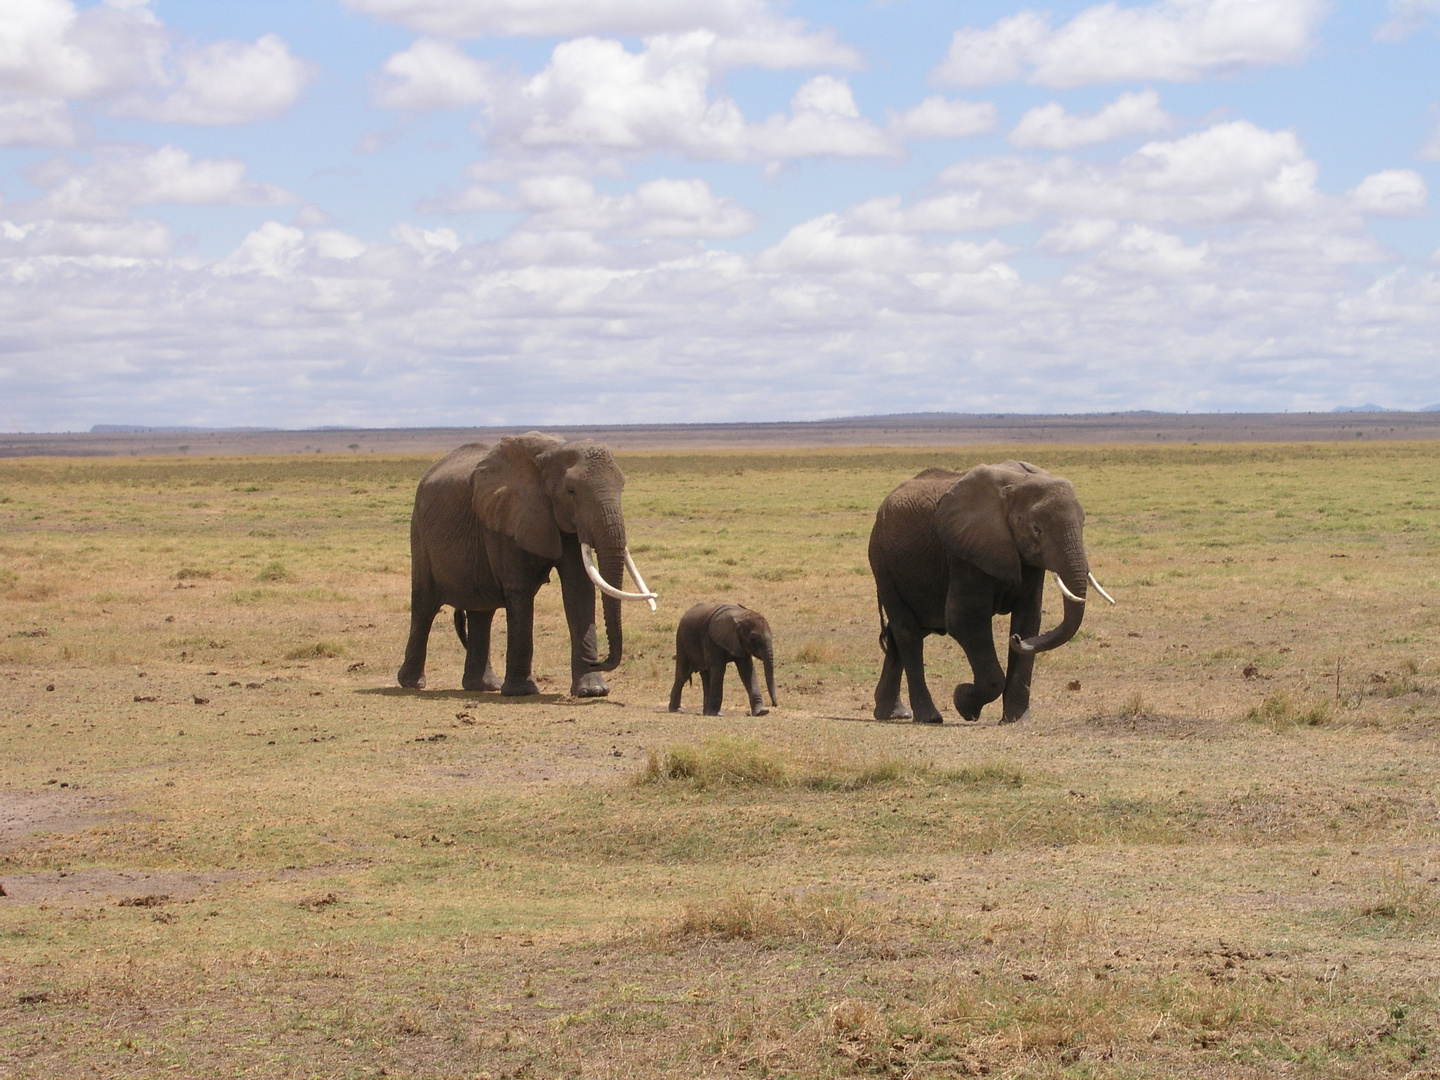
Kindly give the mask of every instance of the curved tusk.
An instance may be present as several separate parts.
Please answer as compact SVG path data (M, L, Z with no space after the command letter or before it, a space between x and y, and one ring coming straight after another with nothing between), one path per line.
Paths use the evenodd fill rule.
M593 561L593 552L589 545L582 542L581 547L582 560L587 574L597 588L607 595L621 600L645 600L651 602L658 598L656 594L647 592L632 593L618 589L606 582L600 574Z
M1083 604L1086 602L1084 597L1078 596L1069 590L1058 573L1054 575L1057 584L1064 597L1073 602Z
M1090 582L1103 598L1112 605L1116 605L1116 601L1107 593L1096 579L1092 572L1087 576Z
M624 550L624 556L625 564L639 592L647 595L647 602L651 610L655 612L657 595L649 591L627 547Z

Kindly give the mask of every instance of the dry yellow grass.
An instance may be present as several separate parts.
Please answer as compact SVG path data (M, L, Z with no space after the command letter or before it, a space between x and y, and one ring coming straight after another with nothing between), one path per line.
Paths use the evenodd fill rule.
M439 619L427 692L394 689L408 604L407 520L421 459L327 458L0 463L0 952L0 1076L536 1076L1435 1076L1440 682L1440 470L1430 444L1036 448L625 456L631 548L664 606L628 615L626 660L606 701L571 701L558 590L541 591L536 700L459 691L460 649ZM864 550L873 509L892 485L928 464L961 466L1018 455L1072 478L1091 517L1087 536L1096 572L1121 606L1093 613L1076 641L1038 662L1033 718L1020 726L879 724L869 720L879 630ZM756 719L730 705L721 719L666 712L675 619L697 599L750 603L776 626L780 709ZM937 692L963 677L958 649L932 638L929 665Z

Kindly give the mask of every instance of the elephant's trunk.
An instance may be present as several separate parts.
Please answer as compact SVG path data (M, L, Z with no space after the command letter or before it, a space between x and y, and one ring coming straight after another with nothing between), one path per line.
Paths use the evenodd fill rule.
M1045 633L1026 639L1012 636L1010 646L1012 651L1029 655L1055 649L1071 640L1080 628L1084 617L1089 579L1088 563L1078 529L1067 538L1062 554L1051 563L1061 587L1064 613L1061 623Z
M764 674L769 695L772 706L778 707L775 685L773 655L767 653L763 658Z
M623 588L626 550L626 541L623 522L608 523L596 555L597 568L606 582L618 589ZM621 662L623 654L622 600L607 593L602 593L601 599L608 654L605 659L594 666L593 670L603 672L614 671Z

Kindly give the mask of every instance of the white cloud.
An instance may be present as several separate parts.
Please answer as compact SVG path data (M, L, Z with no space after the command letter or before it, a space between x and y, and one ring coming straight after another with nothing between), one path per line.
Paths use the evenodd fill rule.
M738 106L730 98L710 96L710 54L716 38L707 31L673 37L659 36L647 40L642 52L632 54L618 41L585 37L557 45L545 70L498 93L491 109L490 133L497 143L542 151L570 148L628 154L669 151L711 160L786 159L809 155L876 156L895 151L881 130L861 115L846 81L826 74L810 79L797 89L789 116L777 114L758 124L747 124Z
M426 34L454 38L478 37L492 35L530 35L544 37L566 37L599 34L637 36L705 29L734 33L753 25L770 23L774 18L764 0L341 0L346 7Z
M955 32L947 56L932 74L933 81L944 85L978 86L1018 79L1056 87L1139 80L1190 81L1252 67L1300 62L1313 48L1315 32L1328 7L1324 0L1163 0L1144 7L1122 7L1113 1L1087 8L1056 30L1049 17L1029 10L1000 20L987 30L966 28Z
M534 215L525 223L526 230L586 232L620 236L688 238L736 236L753 230L756 217L733 200L716 198L708 184L698 179L661 179L640 184L633 192L615 196L599 194L589 182L574 176L524 180L517 185L517 203Z
M1389 0L1390 18L1377 29L1374 35L1378 41L1398 42L1421 30L1429 21L1440 19L1440 0Z
M409 48L390 57L383 66L385 77L375 88L375 100L381 107L404 110L420 110L452 108L488 101L495 95L495 80L487 65L473 59L452 43L426 38L417 41Z
M223 41L180 54L174 62L179 73L171 80L179 85L161 97L129 96L118 101L113 111L161 122L208 125L241 124L278 116L293 106L316 73L316 66L293 57L284 41L275 34L266 34L252 44L235 41Z
M186 205L224 205L271 204L296 201L288 192L272 185L247 181L245 163L230 159L192 159L188 152L170 145L150 152L116 147L101 152L89 168L79 170L60 159L32 172L31 180L51 189L41 198L12 207L11 211L27 220L106 221L125 217L134 207L161 204Z
M777 115L746 131L746 141L760 156L773 160L813 156L878 156L894 153L894 147L879 128L861 117L848 83L834 76L822 75L805 82L792 98L790 116Z
M892 115L888 127L890 134L898 140L921 139L955 139L991 131L997 123L997 110L992 102L957 101L933 94L916 106L902 113Z
M943 245L925 245L913 236L897 234L846 234L843 218L837 214L827 214L796 226L778 243L760 254L755 264L762 271L783 272L905 274L929 270L976 272L1001 262L1012 250L995 241L982 245L961 241Z
M46 97L74 99L94 97L159 79L166 45L165 35L151 11L143 7L130 10L104 4L78 11L71 0L8 0L0 28L0 89Z
M1429 136L1418 152L1418 156L1423 160L1440 160L1440 123ZM1432 113L1439 111L1432 105Z
M1362 213L1380 216L1409 217L1423 213L1428 195L1425 181L1417 172L1407 169L1393 169L1379 172L1364 178L1350 194L1352 204Z
M201 46L176 47L174 37L143 0L111 0L79 10L71 0L7 0L0 22L0 92L46 101L65 100L97 100L110 112L165 122L192 124L236 124L277 116L294 104L314 74L314 67L292 56L282 38L270 33L253 42L223 41Z
M77 139L75 122L65 101L59 99L19 97L0 98L0 146L25 146L64 147L73 145Z
M1114 243L1099 254L1097 261L1101 266L1118 273L1148 278L1163 278L1197 274L1205 268L1210 246L1204 243L1188 247L1180 237L1137 224L1129 227L1115 239Z
M1098 248L1117 234L1120 225L1115 220L1106 218L1077 218L1065 222L1047 231L1040 239L1039 246L1042 250L1058 255L1078 254Z
M1170 126L1171 120L1161 107L1157 93L1152 90L1125 93L1092 116L1068 115L1060 104L1054 102L1027 111L1007 138L1017 148L1036 148L1054 150L1066 150L1141 134L1151 134Z
M170 229L160 221L143 220L120 222L65 222L45 221L22 224L0 220L0 259L22 256L54 256L77 257L105 256L135 259L155 259L169 255L172 245Z

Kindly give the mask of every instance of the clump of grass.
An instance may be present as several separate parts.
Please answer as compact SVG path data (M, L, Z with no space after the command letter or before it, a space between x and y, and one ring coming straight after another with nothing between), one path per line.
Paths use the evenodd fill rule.
M337 658L345 656L345 650L343 646L337 643L322 640L309 645L294 649L283 655L286 660L326 659Z
M637 785L686 781L698 790L727 786L760 786L802 788L818 791L851 792L877 786L910 782L954 784L1000 784L1019 787L1025 780L1021 770L1004 764L983 764L942 770L898 757L886 757L871 761L825 760L799 763L784 753L764 746L757 739L722 737L711 738L699 746L683 744L648 752L647 761L632 780Z
M292 580L292 574L280 561L271 561L259 570L256 576L256 581L269 582L282 582Z
M978 765L939 770L933 775L943 782L978 786L985 785L1020 787L1026 782L1026 774L1017 767L1002 763L983 763Z
M191 567L182 567L175 575L176 579L181 581L194 579L205 580L214 578L214 572L210 570Z
M736 890L717 902L712 898L687 903L681 915L664 936L671 938L688 939L708 937L773 943L794 942L839 945L850 941L874 939L884 917L880 909L845 892L823 891L799 897L790 896L777 899Z
M1282 690L1269 696L1259 705L1248 710L1243 717L1244 722L1261 724L1277 732L1299 727L1315 727L1327 725L1331 720L1331 705L1327 699L1311 703L1299 701L1286 691Z
M1360 914L1370 918L1386 918L1408 923L1431 922L1440 917L1440 897L1426 881L1414 879L1397 860L1382 877L1378 896L1374 901L1360 909Z
M634 779L637 784L689 781L698 789L720 786L761 785L781 786L790 778L786 762L780 754L763 746L758 740L726 737L708 739L699 748L689 744L678 744L663 751L649 750L646 764Z
M1134 720L1142 718L1147 715L1148 711L1142 693L1136 689L1120 708L1120 714L1122 718Z
M802 643L795 651L792 656L792 661L800 663L825 663L833 659L833 651L824 644L810 640Z

